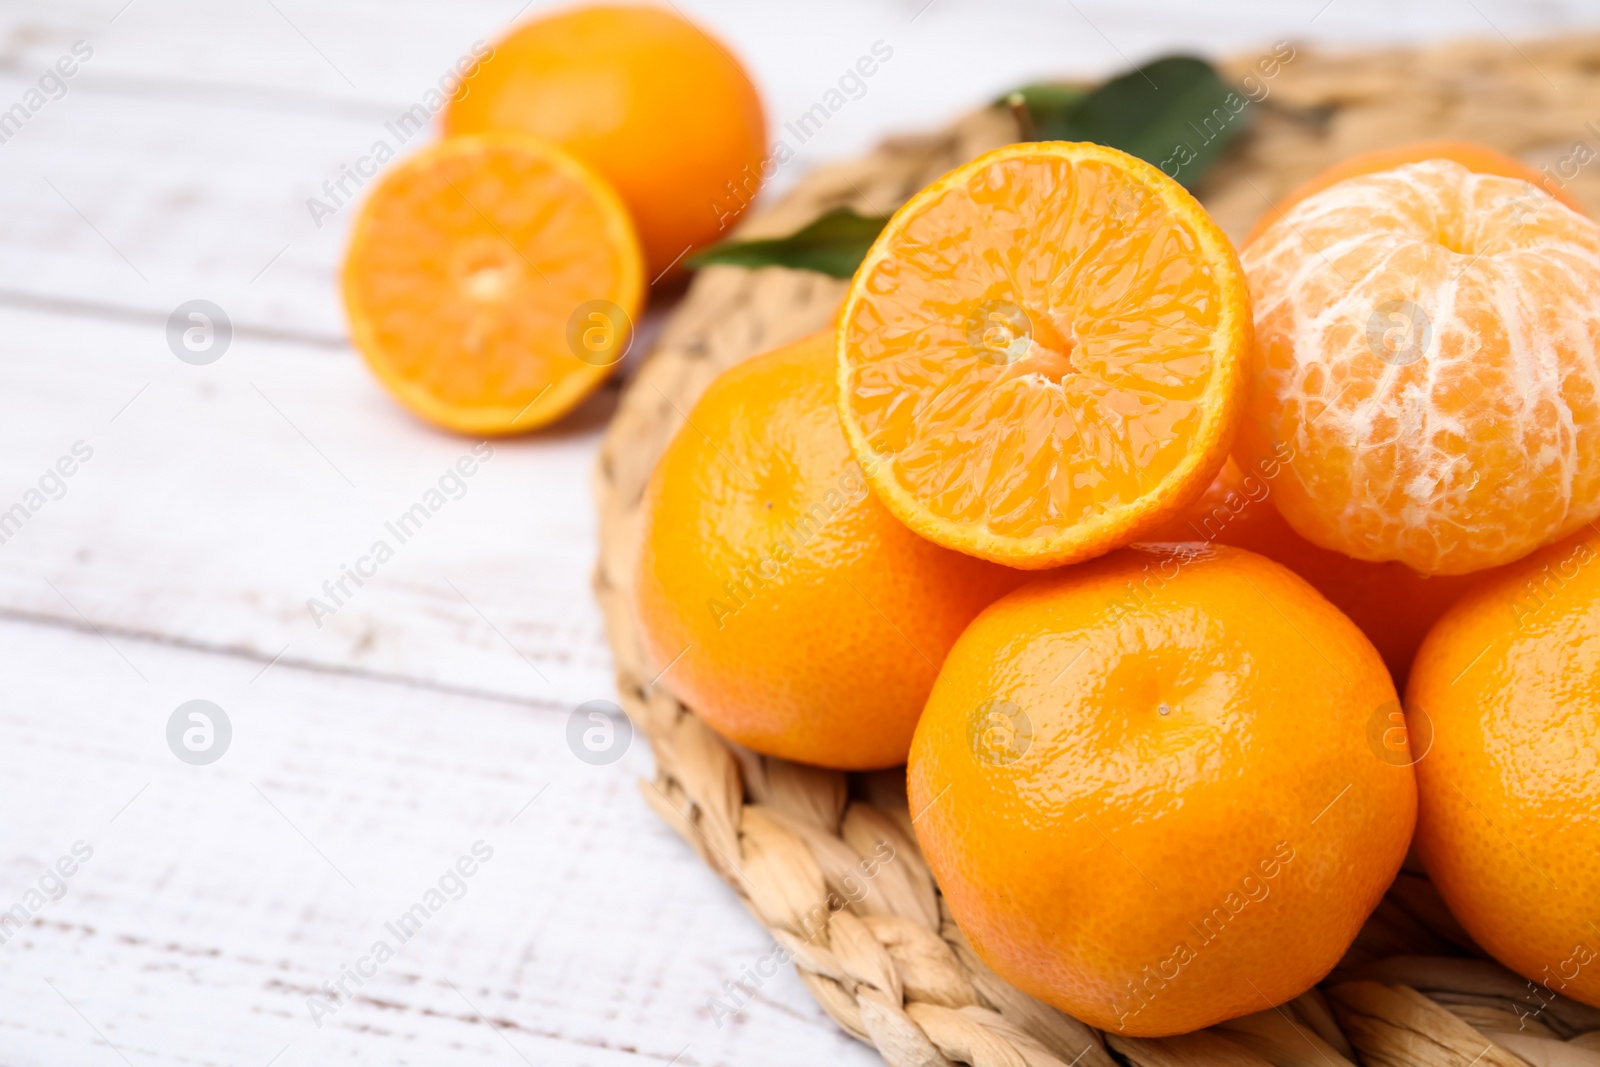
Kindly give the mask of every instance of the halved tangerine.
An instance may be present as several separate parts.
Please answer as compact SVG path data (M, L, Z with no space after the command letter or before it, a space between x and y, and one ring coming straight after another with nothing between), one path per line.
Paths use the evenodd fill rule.
M1155 167L1115 149L1087 143L1038 142L1006 146L959 167L917 194L895 214L857 271L842 308L837 341L841 418L855 454L884 504L913 530L939 544L1017 568L1045 568L1087 559L1135 539L1170 518L1204 492L1224 462L1242 406L1251 323L1245 280L1230 242L1195 199Z
M597 387L625 353L644 292L642 254L630 220L617 194L600 177L561 149L523 134L495 133L443 140L398 165L377 184L355 222L343 271L344 296L353 341L386 386L404 406L429 421L463 433L504 434L534 429L563 415Z

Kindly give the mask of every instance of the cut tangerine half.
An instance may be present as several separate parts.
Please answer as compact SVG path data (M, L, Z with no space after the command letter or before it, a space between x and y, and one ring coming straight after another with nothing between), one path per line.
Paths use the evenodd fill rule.
M560 417L596 388L626 352L644 292L642 253L624 206L604 180L561 149L525 135L497 133L444 140L396 166L374 189L355 222L343 272L344 297L353 341L385 385L411 412L463 434L505 434L533 429Z
M1017 568L1046 568L1086 559L1138 538L1198 498L1223 465L1242 407L1251 322L1245 279L1227 238L1193 197L1154 167L1120 151L1089 143L1041 142L1005 146L958 168L918 193L894 215L856 272L841 313L837 342L841 418L854 452L884 504L914 531L941 545Z

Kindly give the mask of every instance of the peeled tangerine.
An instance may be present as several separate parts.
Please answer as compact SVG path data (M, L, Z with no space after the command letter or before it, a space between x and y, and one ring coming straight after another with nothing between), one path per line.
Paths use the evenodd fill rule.
M1317 545L1363 560L1397 560L1424 574L1461 574L1513 561L1600 515L1600 226L1526 181L1470 171L1458 163L1435 158L1339 182L1293 205L1241 253L1254 307L1256 346L1247 411L1236 452L1251 463L1270 456L1290 457L1274 496L1290 526Z

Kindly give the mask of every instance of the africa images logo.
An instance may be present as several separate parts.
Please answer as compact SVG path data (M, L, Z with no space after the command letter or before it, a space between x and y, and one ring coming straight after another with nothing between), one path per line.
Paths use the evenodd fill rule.
M410 940L416 936L430 919L444 910L449 903L461 900L468 894L469 882L494 855L494 848L481 839L472 843L469 851L445 869L413 904L382 925L389 936L376 939L368 951L350 964L342 964L337 976L321 983L321 995L312 994L306 998L306 1007L317 1028L322 1028L324 1019L338 1013Z

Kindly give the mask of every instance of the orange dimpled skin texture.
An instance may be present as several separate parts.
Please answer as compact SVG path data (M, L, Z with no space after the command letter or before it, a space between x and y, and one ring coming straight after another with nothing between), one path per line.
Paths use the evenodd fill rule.
M1311 586L1271 560L1228 546L1138 546L1037 579L985 609L952 648L917 730L907 772L915 831L956 920L977 952L1002 979L1107 1032L1149 1037L1181 1033L1275 1005L1305 991L1334 967L1400 868L1415 818L1415 780L1404 760L1383 759L1368 739L1371 721L1398 707L1392 683L1371 643Z
M433 423L467 434L504 434L530 430L560 417L601 384L625 352L644 293L641 255L625 210L614 194L584 166L553 146L514 133L448 139L394 166L374 188L354 224L343 270L344 298L353 341L380 379L405 406Z
M1146 535L1145 541L1208 541L1247 549L1277 561L1308 581L1356 624L1380 652L1398 688L1403 689L1414 656L1431 626L1480 576L1425 576L1398 562L1367 562L1316 546L1298 535L1280 515L1270 498L1287 465L1285 458L1271 457L1246 473L1231 458L1205 494L1175 519Z
M647 489L635 594L644 642L666 685L721 734L766 755L842 769L883 768L904 762L919 713L949 646L977 612L1025 576L940 548L901 526L872 496L837 424L831 331L801 340L728 370L709 386L660 460Z
M1425 574L1462 574L1510 562L1600 516L1600 225L1521 180L1473 173L1453 161L1431 160L1341 181L1297 203L1242 253L1254 305L1256 346L1248 408L1236 450L1247 464L1287 446L1296 455L1277 491L1276 502L1291 526L1313 543L1365 560L1398 560Z
M1431 735L1431 747L1417 765L1419 800L1416 851L1453 914L1479 944L1507 967L1557 993L1600 1007L1600 534L1589 528L1484 580L1449 610L1430 633L1416 659L1407 693L1407 715L1413 740Z
M1241 409L1250 319L1243 276L1227 239L1189 194L1155 168L1122 152L1092 144L1040 142L1001 148L951 172L913 197L889 222L855 275L840 317L840 413L856 457L872 464L873 487L892 512L913 529L940 544L1011 566L1038 569L1091 558L1164 521L1201 493L1222 464Z
M497 43L444 113L443 128L449 136L498 129L520 130L562 145L610 181L628 205L643 243L652 277L668 269L688 251L720 238L759 189L766 138L761 101L745 70L723 44L666 8L609 5L578 8L526 22Z

